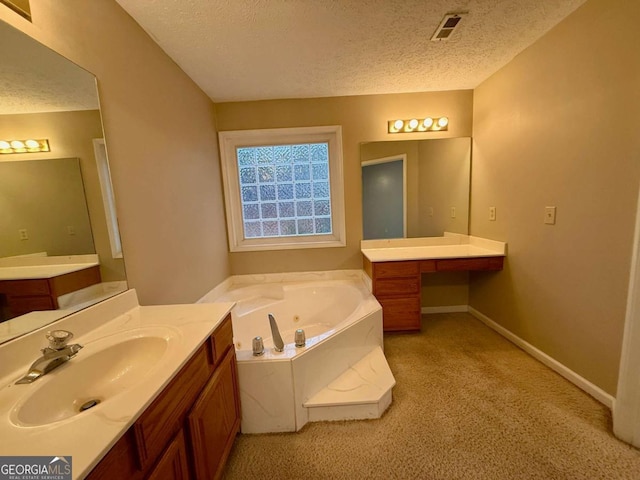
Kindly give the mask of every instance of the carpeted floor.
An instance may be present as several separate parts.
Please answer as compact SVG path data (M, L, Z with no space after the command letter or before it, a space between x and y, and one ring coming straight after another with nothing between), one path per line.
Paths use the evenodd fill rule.
M256 478L277 479L475 479L607 479L640 479L640 451L617 440L611 432L611 411L466 313L425 315L421 334L385 336L385 353L396 379L393 404L379 420L311 423L297 433L238 436L225 472L226 480Z

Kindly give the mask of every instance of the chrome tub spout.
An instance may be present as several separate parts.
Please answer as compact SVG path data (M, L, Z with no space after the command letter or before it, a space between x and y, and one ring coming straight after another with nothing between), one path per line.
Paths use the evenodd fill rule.
M269 321L273 340L274 344L274 349L278 352L282 352L284 349L284 343L281 336L275 319L272 314L268 314Z

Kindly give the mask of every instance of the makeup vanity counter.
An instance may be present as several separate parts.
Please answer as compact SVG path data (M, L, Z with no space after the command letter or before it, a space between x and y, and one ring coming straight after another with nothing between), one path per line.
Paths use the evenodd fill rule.
M382 240L363 240L360 245L363 256L363 267L370 279L372 292L383 307L383 327L385 332L402 331L420 331L421 309L421 274L426 273L461 271L493 271L502 270L504 258L506 254L506 243L470 236L445 232L443 237L410 238Z
M0 450L4 455L43 456L67 455L72 457L73 478L173 478L174 474L190 478L216 478L220 476L240 423L240 411L230 314L233 303L156 306L139 306L135 290L128 291L71 315L48 327L0 345L0 356L13 361L0 363ZM16 380L24 376L46 342L45 331L55 329L69 330L76 336L70 341L84 346L73 359L30 384L15 385ZM79 406L90 399L101 400L98 404L80 413Z
M4 258L0 259L0 294L5 296L8 310L11 317L22 315L33 311L54 310L59 309L58 297L101 282L98 254L89 255L55 256L29 256Z

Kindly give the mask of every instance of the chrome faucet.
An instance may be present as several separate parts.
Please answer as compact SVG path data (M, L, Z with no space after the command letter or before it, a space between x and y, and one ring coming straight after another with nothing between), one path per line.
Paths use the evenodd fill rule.
M41 349L43 355L33 362L26 375L16 382L16 384L29 384L73 358L83 346L78 344L67 345L68 341L73 337L73 333L63 330L55 330L47 333L46 337L49 342L49 346Z
M284 343L281 336L275 319L272 314L268 314L269 321L273 339L274 345L274 349L278 352L282 352L284 349Z

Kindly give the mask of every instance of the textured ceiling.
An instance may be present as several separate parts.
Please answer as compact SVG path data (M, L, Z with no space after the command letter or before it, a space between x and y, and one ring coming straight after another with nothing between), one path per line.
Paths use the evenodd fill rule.
M24 34L0 21L0 57L2 61L0 69L0 114L11 114L98 109L98 100L95 79L91 74Z
M224 101L333 96L465 89L474 88L582 4L584 0L146 0L116 0L214 101ZM468 12L449 42L431 42L430 38L446 13Z

